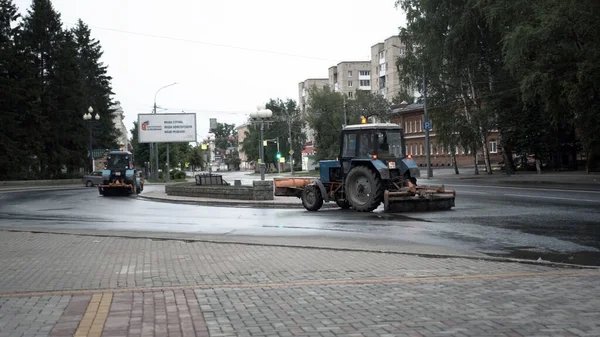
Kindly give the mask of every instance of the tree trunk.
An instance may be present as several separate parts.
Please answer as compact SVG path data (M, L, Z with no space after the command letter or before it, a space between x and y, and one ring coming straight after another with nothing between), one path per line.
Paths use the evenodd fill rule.
M487 172L487 174L491 175L492 173L490 159L489 154L489 150L487 145L486 134L484 134L482 129L480 128L481 134L480 132L481 136L482 147L484 158L485 167Z
M541 174L541 165L540 161L536 156L535 162L537 174Z
M478 151L474 151L473 157L474 159L474 173L475 175L479 175L478 163L477 152Z
M453 149L451 154L452 164L454 166L455 174L459 175L459 171L457 166L456 157L454 149Z

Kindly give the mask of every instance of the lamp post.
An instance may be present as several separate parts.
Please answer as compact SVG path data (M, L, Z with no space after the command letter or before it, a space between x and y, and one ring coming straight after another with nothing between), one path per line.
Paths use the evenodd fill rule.
M91 106L88 108L88 112L83 115L83 120L88 122L89 130L90 141L89 144L89 155L90 173L94 171L93 164L93 160L92 147L93 142L92 125L92 118L93 109ZM94 118L96 121L100 120L100 116L97 112Z
M259 168L261 176L261 180L264 181L265 179L265 174L264 151L264 122L272 117L273 113L270 109L267 109L263 106L259 106L256 111L249 114L252 119L260 122L260 131L259 154L260 157L259 162Z
M157 179L159 178L158 171L159 162L158 155L159 153L158 148L158 144L156 143L152 143L150 147L150 155L152 158L153 152L153 146L154 148L155 165L154 172L154 178ZM161 90L166 88L177 84L177 82L175 82L168 85L162 87L157 90L154 97L153 111L153 115L157 113L157 109L156 100L157 95ZM167 179L169 178L170 172L167 172ZM168 144L167 142L167 146L168 148Z
M207 162L209 174L209 176L212 175L212 164L213 158L214 142L215 138L214 134L209 134L204 140L208 145L208 153L207 158L208 156Z

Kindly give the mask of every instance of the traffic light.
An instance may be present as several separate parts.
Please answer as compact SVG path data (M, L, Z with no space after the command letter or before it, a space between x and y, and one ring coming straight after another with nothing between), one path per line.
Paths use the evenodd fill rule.
M276 158L279 159L281 158L281 153L278 152L276 155Z

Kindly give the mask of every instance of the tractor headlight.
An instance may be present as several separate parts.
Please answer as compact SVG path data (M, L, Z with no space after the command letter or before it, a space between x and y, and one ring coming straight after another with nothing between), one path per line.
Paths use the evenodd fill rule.
M117 171L116 173L115 171L115 176L121 176L121 172Z
M396 163L392 161L388 162L388 168L391 169L395 169L396 167Z

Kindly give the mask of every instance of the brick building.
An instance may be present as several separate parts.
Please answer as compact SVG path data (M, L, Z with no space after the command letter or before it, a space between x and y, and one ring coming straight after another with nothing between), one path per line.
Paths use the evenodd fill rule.
M413 158L419 166L426 166L425 133L423 127L423 117L424 115L423 104L401 104L392 106L392 113L391 122L399 125L403 128L405 141L405 150L407 154L412 154ZM430 150L432 167L445 167L452 166L452 162L450 154L451 149L442 146L436 142L435 124L430 132ZM498 166L503 159L498 146L498 131L493 131L488 134L487 140L490 157L491 167ZM455 149L457 164L459 167L464 166L473 166L474 162L473 155L464 149L460 147ZM483 152L479 150L478 157L478 161L479 165L484 165L484 159Z

